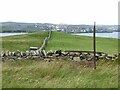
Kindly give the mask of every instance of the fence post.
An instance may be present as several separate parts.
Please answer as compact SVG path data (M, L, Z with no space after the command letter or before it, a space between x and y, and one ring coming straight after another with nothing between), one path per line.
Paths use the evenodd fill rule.
M93 43L94 55L94 69L96 69L96 22L94 22L93 35Z

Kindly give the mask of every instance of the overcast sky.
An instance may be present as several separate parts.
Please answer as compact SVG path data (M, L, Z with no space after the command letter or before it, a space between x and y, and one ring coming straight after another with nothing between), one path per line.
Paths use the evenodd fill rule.
M118 1L120 0L0 0L0 12L1 10L0 17L0 22L10 21L21 22L26 22L45 23L57 23L74 24L93 24L94 20L95 22L96 20L97 24L118 24Z

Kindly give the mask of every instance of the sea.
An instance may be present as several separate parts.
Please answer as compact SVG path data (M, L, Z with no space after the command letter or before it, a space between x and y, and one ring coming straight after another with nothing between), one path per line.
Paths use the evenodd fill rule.
M110 33L96 33L96 37L100 37L111 38L119 38L120 40L120 32L114 32ZM93 36L93 33L75 33L72 35L76 35L87 36Z
M28 34L26 33L0 33L0 37L11 36L24 34Z
M120 40L120 32L115 32L111 33L96 33L96 37L100 37L111 38L119 38ZM0 33L0 37L11 36L18 35L25 34L27 33ZM72 35L76 35L87 36L93 36L93 33L75 33Z

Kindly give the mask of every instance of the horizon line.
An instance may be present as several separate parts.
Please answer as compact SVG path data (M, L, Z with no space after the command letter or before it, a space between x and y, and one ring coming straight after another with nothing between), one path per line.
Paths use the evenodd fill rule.
M20 21L4 21L0 22L1 23L12 22L10 23L14 22L12 23L35 23L35 24L39 23L43 23L54 24L58 24L71 25L93 25L94 23L95 22L96 22L96 25L119 25L117 24L97 24L97 22L96 21L93 21L93 24L85 24L81 23L83 24L79 24L67 23L58 23L46 22L26 22L22 21L24 22Z

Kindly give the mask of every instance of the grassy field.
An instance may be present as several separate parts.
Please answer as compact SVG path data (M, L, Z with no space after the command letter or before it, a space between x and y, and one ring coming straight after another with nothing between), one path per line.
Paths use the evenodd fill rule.
M50 62L37 60L38 61L30 60L24 60L12 61L8 61L3 63L2 74L3 74L2 83L2 87L5 88L117 88L118 86L118 67L117 60L115 61L108 62L102 61L102 60L97 63L97 69L95 70L94 71L93 67L88 67L87 65L91 64L93 62L87 63L81 63L69 61L54 61ZM48 43L47 50L51 50L60 49L64 50L68 49L81 50L92 50L92 37L81 36L77 36L56 32L52 32L52 37ZM21 35L17 36L5 37L3 39L3 50L11 50L11 51L15 50L19 48L19 50L26 50L31 46L38 46L40 45L47 34L48 33L44 33L38 34L40 33L33 33L35 34ZM116 39L97 38L97 50L100 51L106 52L110 54L117 53L118 46L117 41ZM20 45L19 41L20 42L22 43Z
M3 63L3 88L25 88L117 88L118 86L118 73L117 62L106 62L106 63L101 61L97 66L97 69L95 70L94 71L92 67L83 67L83 64L82 67L79 63L68 61L55 61L51 62L39 61L26 60L28 61L23 61L9 62Z
M2 39L2 49L3 51L7 50L14 51L18 50L25 51L30 49L28 48L32 46L39 47L42 45L42 42L44 39L48 34L47 32L43 32L41 33L34 33L21 35L11 36L4 37L0 38L1 41Z
M89 50L93 50L93 39L92 37L84 36L73 35L57 32L52 32L52 36L51 39L48 44L47 49L47 50L51 50L49 49L54 50L58 49L67 50L84 50L88 51ZM96 38L97 42L96 40L97 46L96 44L97 50L98 51L105 52L109 54L118 53L118 41L117 39L107 38Z

